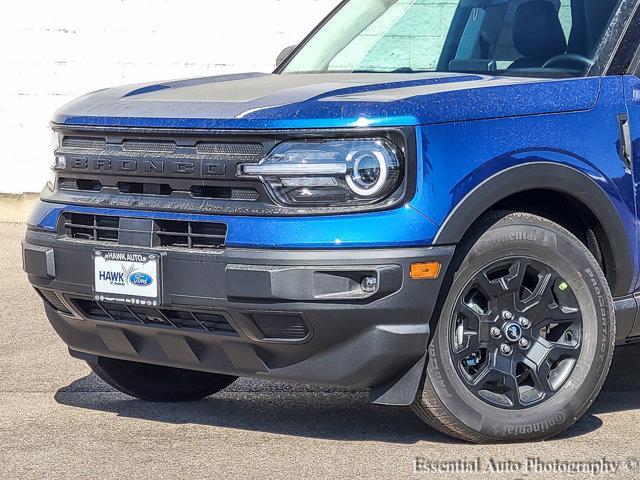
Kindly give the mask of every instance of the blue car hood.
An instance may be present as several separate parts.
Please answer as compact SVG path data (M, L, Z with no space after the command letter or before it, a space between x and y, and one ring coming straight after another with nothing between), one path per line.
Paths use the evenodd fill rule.
M98 91L75 100L57 111L52 122L59 124L121 127L239 129L330 128L361 126L403 126L584 110L592 108L598 100L600 78L588 78L555 80L456 74L360 74L243 74L120 87Z

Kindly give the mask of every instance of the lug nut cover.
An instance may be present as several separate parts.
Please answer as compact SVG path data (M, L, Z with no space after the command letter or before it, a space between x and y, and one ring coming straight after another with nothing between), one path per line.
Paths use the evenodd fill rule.
M512 349L509 345L505 344L503 344L500 348L501 353L505 354L503 355L507 355L511 354L512 350Z
M501 333L501 332L500 328L496 327L492 327L490 332L493 337L500 337Z
M524 348L528 348L530 346L530 342L527 339L523 338L519 341L519 346L524 349Z

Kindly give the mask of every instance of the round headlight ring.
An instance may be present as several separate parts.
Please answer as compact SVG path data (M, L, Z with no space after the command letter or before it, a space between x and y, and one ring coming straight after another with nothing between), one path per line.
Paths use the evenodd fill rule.
M353 162L353 174L346 176L346 181L350 189L359 196L366 197L370 197L376 195L386 186L389 175L389 170L390 166L387 161L385 155L379 151L352 151L347 157L347 163ZM373 158L377 162L380 173L375 183L369 187L365 186L362 176L359 172L360 165L364 159Z

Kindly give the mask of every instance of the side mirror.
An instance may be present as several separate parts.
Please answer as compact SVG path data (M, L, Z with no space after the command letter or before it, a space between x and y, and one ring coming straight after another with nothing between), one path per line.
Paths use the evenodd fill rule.
M292 45L294 46L289 46L287 47L283 50L282 51L277 58L276 63L276 67L279 67L287 58L297 47L297 45Z

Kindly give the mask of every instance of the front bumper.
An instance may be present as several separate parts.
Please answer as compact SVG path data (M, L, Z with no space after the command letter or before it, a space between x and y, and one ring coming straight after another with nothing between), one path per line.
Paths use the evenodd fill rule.
M227 249L217 252L185 250L112 247L94 243L60 238L54 233L30 229L23 244L24 267L32 284L44 296L47 316L56 331L76 356L102 356L147 363L240 376L252 376L358 388L375 387L399 380L424 357L429 337L429 323L447 267L453 254L453 247L386 249L287 250ZM150 325L135 317L123 319L109 316L109 308L99 310L88 308L94 300L92 252L98 249L161 253L162 303L158 310L179 319L163 325L163 313ZM437 280L412 280L408 274L412 262L442 261L442 275ZM219 323L207 330L192 321L184 323L179 318L209 318L213 314ZM365 275L377 278L377 291L366 293L360 288L360 281Z

